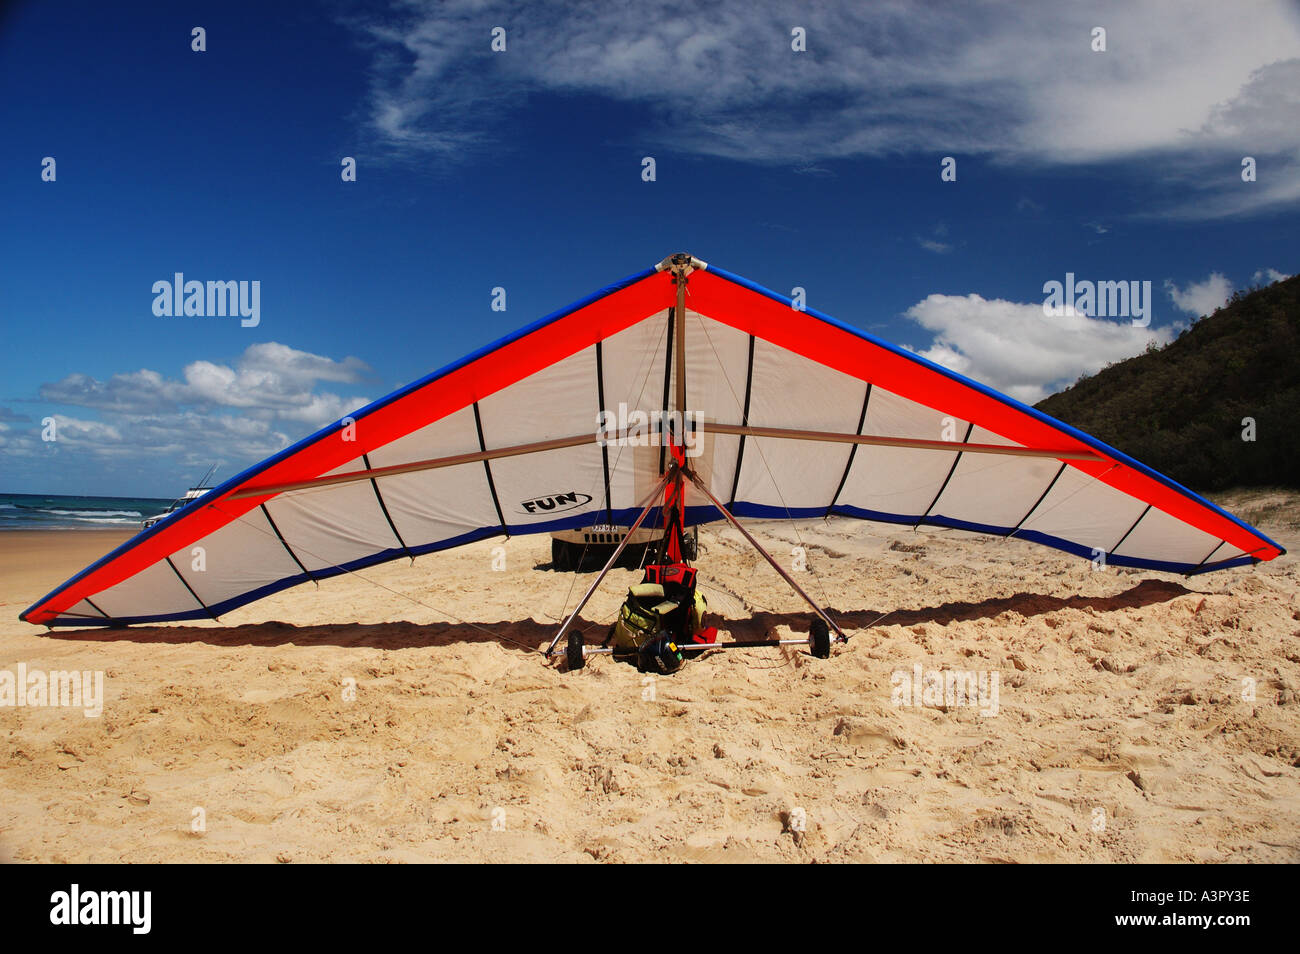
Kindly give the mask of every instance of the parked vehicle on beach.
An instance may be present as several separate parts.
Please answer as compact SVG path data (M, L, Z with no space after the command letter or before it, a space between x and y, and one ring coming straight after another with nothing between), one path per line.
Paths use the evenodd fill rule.
M200 480L197 485L189 488L183 496L174 500L170 506L163 512L146 518L142 521L142 529L147 529L164 519L172 513L183 508L212 490L210 483L217 466L215 463Z

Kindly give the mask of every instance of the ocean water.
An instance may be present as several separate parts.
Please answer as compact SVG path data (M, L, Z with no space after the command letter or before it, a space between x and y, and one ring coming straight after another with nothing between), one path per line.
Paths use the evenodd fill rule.
M166 511L173 501L167 499L54 495L0 494L0 531L11 529L139 529L144 518Z

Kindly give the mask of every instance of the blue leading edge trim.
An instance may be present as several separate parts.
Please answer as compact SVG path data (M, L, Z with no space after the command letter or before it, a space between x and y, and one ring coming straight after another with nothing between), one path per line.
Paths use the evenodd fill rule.
M978 382L807 306L801 306L804 313L964 385L1051 426L1172 489L1191 500L1208 508L1275 547L1283 554L1288 551L1258 530L1182 485L1090 435ZM792 299L710 263L707 272L793 308Z

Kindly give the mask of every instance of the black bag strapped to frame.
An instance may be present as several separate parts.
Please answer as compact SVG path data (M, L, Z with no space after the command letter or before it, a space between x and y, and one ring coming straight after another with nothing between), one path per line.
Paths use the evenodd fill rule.
M637 658L638 668L643 671L673 672L680 667L683 658L677 644L691 642L700 627L705 606L703 598L695 592L696 570L682 564L654 564L646 567L642 583L631 587L606 640L607 645L612 644L615 656Z

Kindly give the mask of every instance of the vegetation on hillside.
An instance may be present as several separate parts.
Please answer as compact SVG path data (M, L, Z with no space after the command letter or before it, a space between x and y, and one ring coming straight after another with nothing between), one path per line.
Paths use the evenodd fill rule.
M1300 279L1300 274L1274 285L1236 292L1226 305L1194 323L1168 345L1115 364L1038 403L1038 409L1083 430L1193 489L1204 491L1266 485L1300 488ZM1254 440L1248 440L1250 423L1254 421Z

